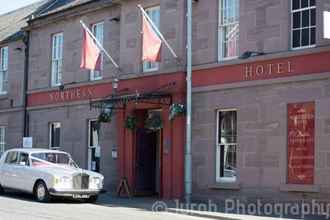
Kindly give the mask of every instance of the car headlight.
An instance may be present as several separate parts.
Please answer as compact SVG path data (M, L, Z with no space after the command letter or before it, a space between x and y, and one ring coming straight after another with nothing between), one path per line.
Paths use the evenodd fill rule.
M61 177L55 177L54 181L54 185L57 186L70 187L72 183L72 177L67 176L63 176Z
M90 177L90 182L92 186L96 186L98 188L102 188L103 186L103 179L99 177L92 177L91 179Z

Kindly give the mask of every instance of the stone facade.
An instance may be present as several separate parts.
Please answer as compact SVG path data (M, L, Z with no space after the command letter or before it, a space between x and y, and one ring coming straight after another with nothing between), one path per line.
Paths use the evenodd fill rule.
M5 149L8 149L22 146L22 142L24 134L24 104L25 100L24 91L24 74L25 44L20 40L16 40L18 41L13 41L4 43L0 43L0 47L8 47L8 90L7 94L0 95L0 126L5 126L6 129L5 134Z
M224 200L230 198L236 198L246 201L260 199L276 201L286 200L321 199L328 200L330 194L329 179L325 176L329 171L328 155L330 150L328 143L330 139L327 127L329 115L327 111L330 105L328 93L329 81L329 69L310 71L313 75L305 75L272 79L270 75L277 71L274 64L273 72L265 77L266 63L276 64L280 58L289 60L293 58L308 54L320 54L319 60L326 59L321 53L328 50L329 40L323 38L323 10L328 10L329 1L316 1L316 21L317 25L316 48L299 50L291 50L291 40L290 1L274 1L240 0L240 27L239 50L241 55L244 51L259 51L267 54L264 56L251 58L247 60L241 60L237 59L214 64L217 59L217 41L215 28L211 28L210 32L197 30L203 28L215 27L217 22L213 7L208 8L208 3L195 4L202 10L195 12L195 42L199 39L204 39L211 49L196 49L193 54L195 63L193 79L193 136L193 198L198 199ZM315 146L314 185L293 185L287 184L288 161L287 106L290 103L315 102ZM217 118L216 111L222 109L237 109L237 176L238 180L234 183L222 183L216 181L216 156ZM289 64L281 72L291 72L299 69L298 73L302 74L305 70L296 64L293 71ZM254 76L246 78L246 70L253 65ZM242 75L240 79L229 75L239 75L241 71ZM300 62L312 62L307 57ZM198 17L199 13L204 15L202 19ZM195 48L202 45L195 43ZM212 5L216 7L216 3L212 1Z
M328 198L330 193L329 182L325 174L330 171L327 161L330 150L328 143L329 139L328 124L329 112L327 111L330 101L328 94L330 79L318 79L306 81L301 81L303 77L299 80L287 83L275 82L270 85L257 85L231 89L229 88L216 91L194 93L193 100L193 176L194 196L199 197L221 199L232 197L249 199L253 198L266 199L278 199L287 200L319 197ZM287 103L307 102L315 100L316 116L315 124L316 128L315 159L315 184L318 194L311 193L307 186L302 192L288 192L286 185L287 181ZM238 137L237 161L238 177L237 186L229 190L232 186L225 186L215 181L216 121L216 110L232 108L237 109Z
M61 150L69 152L80 167L88 169L88 126L89 120L97 119L99 112L95 110L91 110L88 104L81 103L76 105L60 106L52 108L29 110L30 130L30 137L32 135L35 146L43 148L49 148L49 122L61 122L61 137L60 142ZM117 161L111 157L112 149L117 149L116 126L115 120L114 123L106 124L102 124L100 137L101 155L101 166L100 171L108 178L105 178L105 187L109 190L114 191L117 185L118 179L118 172Z
M296 71L298 76L291 76L291 70L285 77L273 79L241 79L245 82L235 82L230 77L235 74L236 66L257 62L264 62L309 54L319 54L329 50L329 40L322 39L322 10L330 8L327 0L317 1L317 28L316 47L302 50L291 50L291 32L290 1L282 0L240 0L239 56L246 51L266 52L266 56L254 57L247 60L237 59L218 62L218 36L219 4L218 0L207 1L196 1L193 5L193 88L193 194L195 198L207 198L224 199L230 197L292 199L312 198L326 196L330 193L329 179L325 176L329 171L330 150L327 144L329 137L329 114L327 110L330 105L328 97L330 80L327 75L330 70L324 61L320 72L311 71L302 75ZM111 82L114 74L120 73L120 82L132 90L143 87L146 77L160 75L158 82L172 73L185 71L186 19L186 6L183 0L176 1L172 0L156 1L147 0L139 1L128 0L112 3L105 1L93 2L38 18L30 22L30 45L28 93L31 97L38 93L47 93L59 90L50 86L50 73L51 35L63 31L64 41L63 82L65 89L91 85L96 86ZM29 107L30 133L36 145L48 148L49 142L48 123L57 121L62 123L61 147L72 154L82 167L87 168L87 121L97 117L98 112L89 108L88 100L58 103ZM287 103L311 101L316 102L315 184L311 186L290 186L286 184L287 170ZM215 177L216 109L234 108L238 110L238 181L234 184L218 184ZM160 29L179 56L180 63L176 62L164 46L162 52L162 61L158 72L142 73L141 50L141 16L137 6L138 2L144 7L160 5ZM79 69L82 40L80 18L88 25L104 20L104 47L109 50L121 67L119 73L106 58L105 60L102 81L89 81L89 72ZM101 172L106 176L108 189L114 189L119 179L120 165L111 156L111 150L119 145L118 132L114 122L101 129L101 145L102 153ZM124 84L133 78L139 83ZM110 96L112 92L110 87L107 91ZM221 78L222 73L226 75Z

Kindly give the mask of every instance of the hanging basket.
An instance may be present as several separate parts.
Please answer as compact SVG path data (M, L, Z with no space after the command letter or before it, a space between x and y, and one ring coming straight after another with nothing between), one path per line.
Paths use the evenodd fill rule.
M169 120L173 120L176 117L182 115L184 115L186 111L185 106L182 104L175 103L171 105L170 108L169 116Z
M125 128L126 128L133 131L134 130L136 129L137 120L135 116L128 116L125 121Z
M112 109L106 109L102 110L102 111L98 117L98 118L97 122L100 123L110 123L112 120L112 113L113 113Z
M159 112L150 112L146 120L145 121L145 128L151 130L151 131L155 131L159 130L163 128L163 122L161 118L161 116Z

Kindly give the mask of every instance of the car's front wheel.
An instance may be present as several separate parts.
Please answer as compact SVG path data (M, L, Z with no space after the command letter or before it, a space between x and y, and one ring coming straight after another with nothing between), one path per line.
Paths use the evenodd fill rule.
M0 195L4 193L4 190L2 186L1 185L0 183Z
M41 202L49 202L50 200L50 195L48 189L46 185L43 181L38 181L35 186L34 190L34 194L36 201Z

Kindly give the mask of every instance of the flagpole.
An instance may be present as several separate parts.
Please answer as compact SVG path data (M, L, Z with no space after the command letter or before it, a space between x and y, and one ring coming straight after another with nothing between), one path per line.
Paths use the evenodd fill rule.
M192 0L187 0L187 78L186 76L187 84L187 101L186 99L187 104L186 129L186 138L185 159L185 199L188 204L191 202L192 190L192 117L191 119L192 111Z
M174 50L173 49L164 37L157 27L145 11L141 5L137 5L139 9L140 9L144 16L156 32L157 34L165 44L170 51L173 56L177 59L178 59L178 57Z
M119 69L119 66L112 57L104 48L101 43L100 43L89 29L81 19L80 22L82 26L88 33L96 43L99 48L100 49L101 49L110 60L117 69Z

